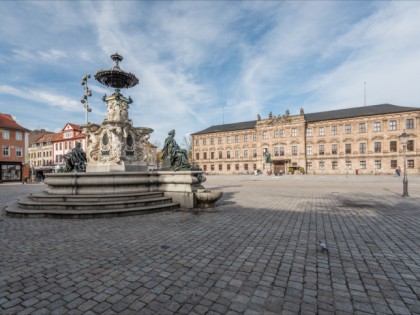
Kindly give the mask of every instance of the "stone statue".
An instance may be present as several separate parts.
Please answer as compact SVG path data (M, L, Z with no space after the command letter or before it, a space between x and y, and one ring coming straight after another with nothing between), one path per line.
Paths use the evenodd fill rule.
M66 153L63 157L64 158L66 163L65 167L64 172L69 172L73 171L78 172L85 172L86 170L86 164L87 160L86 155L81 146L81 142L76 142L76 147L74 148L70 151Z
M257 114L257 120L260 121L261 119L261 118L260 114Z
M290 113L288 109L287 109L285 113L285 117L289 117L290 115Z
M264 155L265 163L271 163L271 155L267 150Z
M301 106L300 111L300 115L304 115L304 110Z
M175 130L171 130L168 134L168 136L165 140L164 146L162 152L163 152L162 156L162 160L167 160L170 162L170 166L172 170L177 171L181 169L191 169L191 166L188 160L187 151L179 147L174 138L175 134Z
M272 113L270 110L268 117L270 119L274 118L273 117Z

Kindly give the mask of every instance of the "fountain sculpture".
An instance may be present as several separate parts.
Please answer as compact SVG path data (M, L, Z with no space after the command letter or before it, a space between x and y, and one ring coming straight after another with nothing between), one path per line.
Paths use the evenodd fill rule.
M130 97L126 97L121 94L120 89L124 88L128 89L137 85L139 81L135 75L121 70L119 64L124 58L117 53L110 56L116 65L111 69L98 71L95 75L95 79L106 86L114 88L114 92L111 96L104 95L102 99L107 104L107 115L102 124L103 125L90 124L86 125L83 131L87 138L87 172L147 171L147 165L145 161L147 157L147 148L148 140L154 129L141 127L133 127L132 119L129 119L128 111L129 105L134 102Z
M189 209L199 207L214 206L215 202L222 197L222 193L205 190L201 184L204 180L201 170L193 168L189 163L184 151L179 148L173 138L175 131L171 131L172 139L165 142L168 155L166 160L171 162L168 168L151 172L146 171L150 145L148 141L153 129L144 127L134 127L128 115L129 106L133 100L122 95L120 89L133 87L140 82L135 75L121 70L119 64L124 58L117 53L110 56L116 65L111 69L98 71L95 75L96 80L105 85L114 88L114 92L111 96L104 95L103 100L107 106L107 114L101 125L88 123L82 127L87 139L86 171L74 167L73 172L48 174L44 182L48 185L43 194L30 196L9 204L6 208L6 213L11 216L22 217L40 216L81 218L136 214L180 208Z

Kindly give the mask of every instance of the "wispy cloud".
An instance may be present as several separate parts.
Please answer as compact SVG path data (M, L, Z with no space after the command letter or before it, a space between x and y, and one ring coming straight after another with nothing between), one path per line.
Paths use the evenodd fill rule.
M390 103L409 106L414 106L419 104L416 98L418 81L420 72L416 66L420 49L420 42L413 39L418 36L420 7L417 3L390 3L385 6L381 6L376 12L352 27L329 47L327 54L330 58L345 51L347 52L347 58L331 70L314 76L307 86L308 91L313 92L307 103L310 107L315 109L321 105L331 108L341 108L357 106L363 106L364 100L364 81L367 86L367 104Z
M52 49L45 51L38 51L18 49L14 49L12 57L15 59L22 61L36 63L36 62L45 63L56 63L66 58L67 56L66 52L61 50Z
M35 90L17 88L10 86L4 85L0 87L0 94L7 94L33 102L46 104L52 107L57 107L65 111L80 111L80 107L79 102L75 101L75 100L65 96L55 94L50 92Z
M363 105L363 84L367 81L367 103L372 104L385 102L408 106L418 105L417 85L420 75L415 65L420 54L420 44L417 33L420 28L420 2L414 2L220 2L156 2L118 1L48 2L36 1L23 6L10 2L2 3L3 18L0 22L0 60L3 72L0 77L0 92L10 102L25 100L25 106L38 106L43 103L50 116L56 118L65 113L67 122L72 119L78 124L83 118L83 109L79 101L82 94L79 83L82 75L113 66L109 56L116 51L125 57L120 67L136 74L140 80L140 85L122 93L132 96L134 102L130 107L130 115L136 126L152 127L155 131L152 139L164 139L168 130L177 129L178 138L222 122L223 111L225 123L255 119L257 113L264 117L271 111L275 114L281 114L287 109L296 114L303 105L305 112L310 112ZM113 90L95 83L92 78L90 86L94 94L90 101L94 110L90 116L98 122L104 118L106 108L101 99L103 94L111 94ZM29 123L33 120L30 114L23 113Z

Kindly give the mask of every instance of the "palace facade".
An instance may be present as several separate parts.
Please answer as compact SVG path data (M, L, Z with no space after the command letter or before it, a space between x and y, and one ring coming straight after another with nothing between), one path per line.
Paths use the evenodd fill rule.
M288 111L283 115L270 115L264 120L258 115L257 120L212 126L204 130L192 134L192 162L208 173L219 174L247 174L255 171L314 174L393 174L397 168L403 169L403 147L399 137L404 131L408 136L406 151L407 174L420 174L420 147L417 142L420 132L420 108L383 104L369 106L305 114L302 108L299 115L290 115ZM267 158L268 153L272 156Z

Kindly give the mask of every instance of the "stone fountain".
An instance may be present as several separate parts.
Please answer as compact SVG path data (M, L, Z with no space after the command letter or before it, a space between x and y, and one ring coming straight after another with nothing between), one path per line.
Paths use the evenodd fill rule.
M131 88L137 85L139 81L135 75L121 70L119 64L124 58L117 53L110 56L116 65L111 69L98 71L95 75L95 79L106 86L114 88L114 92L111 96L104 95L102 99L107 104L107 115L102 124L103 125L89 124L84 127L83 132L87 138L87 172L114 172L137 171L147 171L147 165L145 161L147 157L147 148L148 140L154 129L142 127L134 127L128 113L129 105L134 102L130 97L126 97L121 94L120 89L125 88Z
M133 103L132 99L121 94L121 89L134 87L140 82L134 74L123 71L119 64L124 58L117 53L110 56L115 63L112 69L98 71L95 75L95 80L115 90L111 96L106 95L101 99L107 104L107 114L101 125L88 123L82 127L87 140L86 159L86 172L77 172L48 174L44 182L47 184L44 194L30 196L9 204L6 208L6 213L11 216L22 217L40 217L38 216L81 218L139 214L180 208L189 209L199 207L213 206L222 194L205 190L201 184L205 180L201 170L193 168L185 159L183 150L171 138L170 149L166 155L166 168L148 173L146 160L149 154L148 140L154 129L143 127L134 127L128 113L129 105ZM179 157L183 162L179 165ZM165 145L169 143L167 138Z

